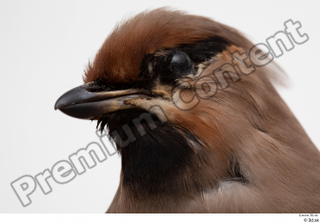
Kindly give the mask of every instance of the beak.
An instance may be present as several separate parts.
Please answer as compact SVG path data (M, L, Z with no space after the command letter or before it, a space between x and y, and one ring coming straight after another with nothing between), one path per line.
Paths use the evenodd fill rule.
M120 110L136 108L135 106L126 104L126 100L137 98L148 98L152 95L146 90L142 89L135 89L119 90L111 91L94 83L93 81L88 83L72 89L61 96L57 101L54 108L59 110L68 115L72 117L83 119L94 119L98 118L102 115L108 113L114 112Z

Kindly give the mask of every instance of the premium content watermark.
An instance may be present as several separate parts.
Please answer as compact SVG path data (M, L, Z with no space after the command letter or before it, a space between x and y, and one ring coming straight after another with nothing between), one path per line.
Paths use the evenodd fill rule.
M196 88L195 95L191 101L186 102L181 98L182 104L176 104L177 108L184 110L189 110L195 107L201 99L207 99L214 96L217 90L218 83L223 90L227 88L229 84L223 75L229 75L234 82L240 80L240 76L235 67L239 70L241 75L249 75L255 71L255 66L259 67L268 65L274 58L280 58L284 53L283 49L290 52L295 46L294 44L303 44L309 40L308 34L300 34L301 22L294 22L290 19L284 23L285 29L277 32L273 35L266 39L266 43L259 43L253 46L249 52L249 57L246 53L234 52L232 55L233 58L232 63L226 63L212 73L219 82L217 83L212 77L208 76L200 78L202 84L204 83L208 85L210 90L205 92L202 87ZM24 175L15 180L10 184L24 208L32 203L30 197L38 187L46 195L52 192L52 188L47 179L52 178L57 184L65 184L70 182L78 176L86 172L87 169L91 169L96 166L98 162L102 162L106 161L108 156L112 156L117 153L116 147L114 142L110 143L110 139L105 129L103 132L95 131L100 142L91 142L85 147L70 155L67 159L56 162L52 167L45 170L34 176L28 175ZM151 116L151 109L156 109L163 113L163 117L162 124L167 121L166 115L160 106L154 106L148 111L132 121L137 128L140 135L143 136L147 132L141 126L141 121L146 121L151 130L158 128ZM121 139L119 133L115 131L109 134L114 138L118 138L116 146L125 147L130 143L137 140L127 124L121 127L126 132L127 136L126 140ZM232 70L232 72L228 72L225 70Z

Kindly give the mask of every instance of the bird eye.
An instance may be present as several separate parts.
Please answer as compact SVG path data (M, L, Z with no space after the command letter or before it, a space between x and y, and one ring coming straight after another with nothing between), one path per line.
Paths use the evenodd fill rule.
M170 66L171 71L178 75L191 73L192 69L192 62L189 56L185 53L181 51L177 51L179 52L175 52L171 59Z

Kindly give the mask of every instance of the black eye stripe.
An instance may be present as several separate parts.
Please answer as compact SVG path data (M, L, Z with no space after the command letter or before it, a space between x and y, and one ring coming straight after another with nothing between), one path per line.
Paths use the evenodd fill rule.
M205 61L210 59L214 56L224 51L230 44L227 40L223 38L218 36L214 36L209 38L205 40L199 41L192 44L189 44L181 45L176 49L182 51L188 54L194 63L198 64Z
M153 54L149 54L145 56L142 62L140 70L139 78L143 78L146 80L150 80L159 79L164 82L168 84L174 84L175 81L179 76L174 75L173 72L177 72L169 66L173 57L176 52L182 52L188 55L192 63L192 67L196 69L198 64L202 63L209 60L216 55L222 52L230 45L229 41L221 37L217 36L214 36L191 44L182 44L172 49L165 48ZM191 70L186 69L187 71L181 73L193 72L194 74L196 70ZM150 70L150 64L152 69Z
M214 56L224 51L226 47L230 45L229 41L221 37L217 36L215 36L190 44L184 44L180 45L173 49L163 49L160 51L153 54L149 54L145 56L142 62L141 67L141 72L147 71L149 63L155 64L164 63L169 63L171 59L167 57L172 55L172 51L181 51L187 54L191 59L193 63L198 64L210 59ZM169 61L165 60L168 58ZM169 65L165 64L163 65Z

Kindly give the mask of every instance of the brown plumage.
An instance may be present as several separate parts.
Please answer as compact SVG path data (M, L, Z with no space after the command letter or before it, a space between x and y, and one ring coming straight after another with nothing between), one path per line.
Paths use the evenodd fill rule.
M113 82L127 82L137 77L140 72L141 63L145 55L154 53L165 48L173 48L179 45L193 43L200 40L204 40L212 36L224 36L236 45L240 45L246 49L252 46L250 42L239 34L236 30L221 24L214 22L208 18L185 14L181 12L169 12L161 9L148 12L141 13L132 18L117 25L112 33L108 37L97 54L93 63L89 64L84 78L84 82L88 82L108 76L108 81Z
M251 75L242 75L238 68L234 70L223 67L231 76L238 72L239 80L235 81L229 76L224 76L229 86L222 89L222 76L215 76L213 72L225 64L232 64L232 52L248 53L253 44L236 30L206 18L164 9L159 9L142 13L116 27L106 40L93 61L89 64L84 77L85 85L68 92L57 101L56 108L71 116L88 119L97 119L101 130L107 125L122 157L122 167L120 185L108 212L320 212L320 154L299 123L273 87L270 79L277 74L268 66L256 68ZM184 101L192 101L200 85L206 93L212 83L217 83L218 90L212 97L202 98L192 109L186 109L186 103L176 104L180 101L176 96L178 91ZM175 55L183 56L186 67L176 67L173 62ZM211 76L211 83L202 82L205 76ZM129 127L133 135L131 139L125 126ZM192 62L189 66L185 58L189 58ZM123 144L129 137L132 142ZM140 117L139 122L132 121ZM145 134L141 134L142 128ZM187 80L189 85L185 86Z

